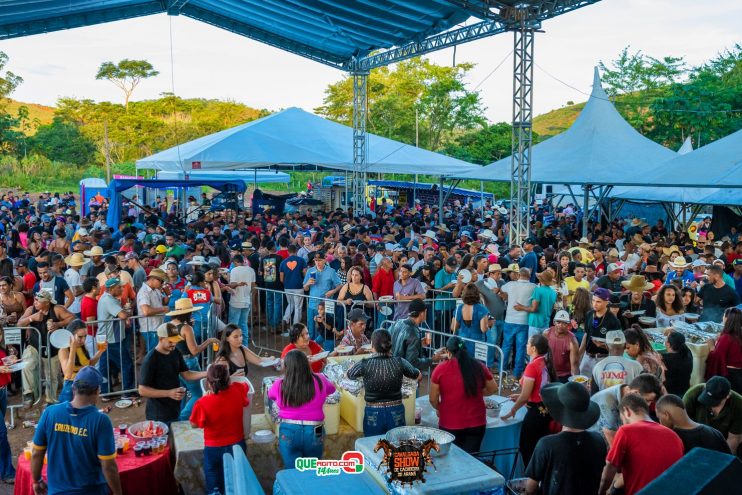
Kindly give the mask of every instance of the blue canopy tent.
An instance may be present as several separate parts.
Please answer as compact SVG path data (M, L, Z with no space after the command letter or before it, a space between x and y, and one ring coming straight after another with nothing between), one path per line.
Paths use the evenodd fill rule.
M107 218L108 225L118 225L121 219L122 203L122 192L131 188L138 186L161 189L174 187L179 188L185 188L197 186L208 186L223 192L231 192L240 193L246 190L245 182L241 180L164 180L142 179L113 179L108 187L108 195L110 200Z
M193 170L225 170L275 166L292 166L313 165L325 168L352 172L354 168L353 149L349 144L353 139L353 128L323 118L298 108L290 108L260 119L193 140L137 161L137 168L176 172L189 172ZM480 166L376 135L368 133L368 173L400 173L442 176L478 170Z

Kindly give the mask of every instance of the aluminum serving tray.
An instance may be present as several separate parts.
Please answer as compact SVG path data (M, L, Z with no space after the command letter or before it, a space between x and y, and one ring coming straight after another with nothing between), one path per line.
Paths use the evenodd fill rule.
M439 452L434 450L430 453L435 456L443 456L447 454L455 437L451 434L442 430L430 427L420 426L405 426L395 428L387 432L385 436L386 440L393 444L398 445L403 441L415 440L422 443L430 439L436 440L440 448Z

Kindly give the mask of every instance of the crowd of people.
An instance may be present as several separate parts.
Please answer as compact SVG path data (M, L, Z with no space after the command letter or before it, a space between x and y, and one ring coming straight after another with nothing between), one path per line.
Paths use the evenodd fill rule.
M37 201L7 193L0 214L0 324L24 328L23 349L7 348L29 363L20 374L0 366L0 380L8 380L7 394L21 394L26 407L42 400L51 405L44 415L71 414L101 393L101 399L145 397L147 418L167 423L185 419L204 429L207 451L204 468L210 493L224 488L219 475L222 451L245 442L236 423L226 427L217 418L233 404L235 418L247 397L239 379L266 360L248 347L260 334L280 337L283 375L267 393L280 409L279 450L287 468L297 457L321 454L324 440L322 403L337 387L321 374L326 360L314 356L343 349L371 355L349 370L348 378L362 380L365 388L364 435L378 435L405 423L401 392L403 377L417 379L430 372L430 403L439 413L440 427L454 434L456 444L470 453L478 450L487 424L483 396L497 392L493 375L503 369L516 392L508 418L527 408L519 443L532 493L602 493L617 487L634 494L696 444L737 453L742 434L742 288L742 244L735 229L717 240L709 218L697 225L693 235L640 221L588 222L588 237L581 236L582 213L573 207L535 206L527 239L509 246L507 210L486 204L482 211L455 202L441 210L418 203L408 207L385 202L365 216L342 210L231 216L214 211L182 226L167 208L127 208L121 221L109 227L104 204L82 217L71 194L55 203L44 197ZM720 337L707 342L706 382L690 387L693 359L683 334L670 329L674 321L722 322ZM646 318L668 329L662 354L655 350L646 331ZM63 350L49 344L51 334L66 327L73 335ZM0 468L10 456L6 432L0 430ZM486 361L474 359L478 342L489 344ZM52 448L51 432L34 440L39 449ZM96 486L116 481L108 475L90 479ZM97 369L104 380L93 379L88 369ZM12 463L1 476L12 480ZM0 406L7 389L0 388Z

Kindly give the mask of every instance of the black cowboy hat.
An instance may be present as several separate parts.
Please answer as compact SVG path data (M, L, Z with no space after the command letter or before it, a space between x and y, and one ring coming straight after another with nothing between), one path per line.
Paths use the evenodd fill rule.
M598 404L590 400L590 393L584 385L576 382L570 382L566 384L558 383L547 384L541 391L542 399L552 417L561 424L568 427L585 430L595 424L600 416L600 408Z

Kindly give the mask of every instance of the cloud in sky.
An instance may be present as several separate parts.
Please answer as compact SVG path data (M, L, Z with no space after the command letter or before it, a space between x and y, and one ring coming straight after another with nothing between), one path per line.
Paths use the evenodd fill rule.
M111 83L94 80L100 62L125 58L148 59L160 72L160 76L143 82L136 90L134 99L154 98L173 89L179 96L230 99L260 108L275 109L296 106L311 110L320 105L327 85L344 77L342 72L188 18L159 15L77 29L2 41L0 47L10 58L9 69L24 77L25 81L12 96L23 101L53 105L60 96L71 96L121 102L121 94ZM568 101L583 101L587 96L549 77L544 71L588 94L592 81L592 68L600 61L609 62L626 46L658 57L667 55L684 56L689 64L698 64L740 41L739 21L742 17L742 3L737 0L715 0L711 9L687 0L606 0L544 23L544 33L537 34L535 49L534 102L535 113L539 114L564 105ZM506 33L460 46L456 49L456 61L477 63L469 78L470 88L480 84L512 50L512 34ZM488 119L495 121L510 121L512 109L512 56L508 58L480 87ZM428 55L438 64L453 63L453 48ZM171 73L170 26L172 26L173 69Z

